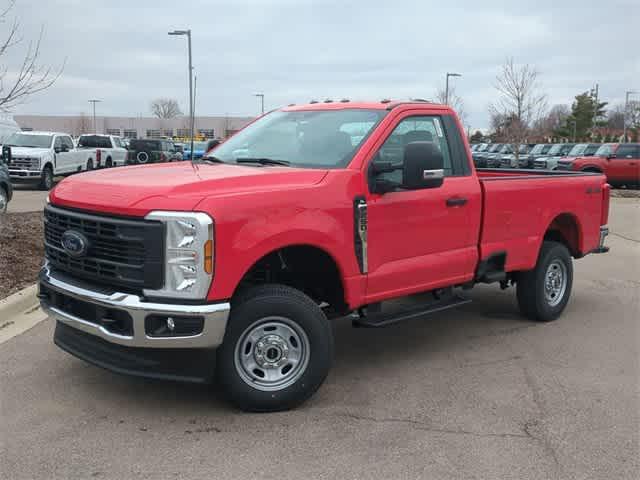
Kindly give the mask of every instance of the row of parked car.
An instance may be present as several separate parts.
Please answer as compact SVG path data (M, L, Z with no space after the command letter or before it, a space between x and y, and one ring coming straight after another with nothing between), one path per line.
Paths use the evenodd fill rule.
M10 135L5 141L2 147L2 162L8 169L8 175L12 183L36 183L41 190L48 190L53 186L54 177L101 168L107 168L131 164L141 164L178 161L190 158L190 145L176 143L168 139L135 139L127 140L116 136L97 134L82 135L75 140L69 134L57 132L31 131L18 131ZM216 139L208 142L194 142L194 158L201 158L206 151L219 143Z
M640 186L640 143L570 143L548 144L523 144L519 146L519 154L515 156L513 144L498 143L492 144L480 143L471 145L473 159L477 168L511 168L545 170L567 170L605 173L609 183L615 186Z

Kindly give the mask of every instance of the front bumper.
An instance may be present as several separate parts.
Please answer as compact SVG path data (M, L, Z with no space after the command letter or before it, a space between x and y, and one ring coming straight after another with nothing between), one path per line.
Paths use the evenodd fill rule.
M18 180L16 181L25 180L35 180L41 178L41 173L38 169L38 171L22 169L9 169L9 175L12 180Z
M222 343L230 310L230 303L203 304L197 305L148 302L138 295L107 290L88 285L51 270L46 266L41 270L39 278L41 307L50 317L68 326L99 338L107 342L127 347L157 349L178 349L215 348ZM202 329L197 334L178 336L152 336L147 330L147 320L151 317L173 317L185 319L202 319ZM119 322L116 329L114 319Z

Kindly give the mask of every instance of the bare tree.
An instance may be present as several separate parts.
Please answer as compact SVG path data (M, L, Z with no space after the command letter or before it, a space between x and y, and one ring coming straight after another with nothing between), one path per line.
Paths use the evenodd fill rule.
M159 98L151 101L151 110L153 115L159 118L163 119L167 119L174 118L183 114L176 99L167 98Z
M542 116L534 121L531 127L533 133L537 136L549 138L559 135L560 131L566 124L568 118L571 114L571 110L568 105L560 104L556 104L551 108L547 114Z
M82 111L74 123L73 130L74 135L77 136L91 132L91 121L89 117Z
M463 125L467 125L467 115L464 103L461 97L456 94L455 87L449 85L449 94L448 103L456 112L460 120ZM443 104L447 104L446 92L444 88L441 88L436 91L435 98L438 103Z
M7 111L23 102L30 96L51 87L60 76L64 67L64 63L58 70L40 65L40 48L45 28L41 28L37 41L29 41L23 59L15 68L10 68L7 61L2 58L11 50L20 44L23 40L19 33L20 24L17 19L10 20L9 15L15 4L15 0L10 0L5 9L0 11L0 29L4 31L5 39L0 41L0 91L0 111ZM3 28L6 23L7 28Z
M527 64L520 66L516 65L513 58L507 58L496 78L495 87L499 94L497 101L490 106L490 113L500 115L509 121L504 130L507 140L511 144L517 159L520 145L525 142L530 129L536 120L541 117L546 108L546 95L539 92L538 72L535 68Z

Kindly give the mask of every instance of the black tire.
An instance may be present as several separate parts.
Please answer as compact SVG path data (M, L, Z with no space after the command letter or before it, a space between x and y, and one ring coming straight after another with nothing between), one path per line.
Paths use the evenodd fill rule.
M229 400L236 406L244 411L261 412L269 412L286 410L296 407L313 395L325 380L333 360L333 335L331 325L323 312L313 300L300 291L287 286L271 284L250 288L232 301L232 308L223 343L218 349L216 370L218 383ZM306 336L308 347L302 347L302 352L306 351L306 361L300 363L291 379L293 383L265 391L256 383L251 383L250 377L243 368L243 349L245 357L257 360L255 356L259 342L265 338L268 332L260 333L265 335L253 344L247 339L247 333L259 330L261 326L275 319L285 319ZM286 371L287 365L275 369L276 374ZM246 350L240 346L251 348ZM265 325L265 329L272 328Z
M539 254L536 266L533 270L520 273L517 279L517 297L520 310L527 318L536 321L547 322L557 319L566 307L571 294L573 274L572 258L567 248L561 243L550 241L544 241ZM565 287L552 298L553 294L546 291L547 273L553 274L554 268L562 273L566 280ZM555 280L548 280L553 283Z
M8 194L4 187L0 185L0 214L2 214L6 213L8 206Z
M90 171L94 169L93 160L88 158L86 166L86 171Z
M106 159L105 166L107 168L112 168L113 166L113 162L110 156Z
M39 185L39 189L42 190L47 191L51 189L53 185L53 171L51 166L47 165L43 170L40 181Z

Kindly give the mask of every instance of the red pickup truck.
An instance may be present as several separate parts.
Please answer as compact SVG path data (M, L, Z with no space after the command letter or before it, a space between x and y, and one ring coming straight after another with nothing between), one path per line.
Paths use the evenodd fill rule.
M609 184L616 186L640 186L640 143L624 143L622 144L604 144L600 146L593 156L586 156L562 160L558 161L558 169L565 170L604 173Z
M572 287L572 259L609 250L604 245L609 206L609 187L601 173L475 170L460 121L449 107L422 102L383 102L377 103L319 103L282 108L261 117L198 161L130 167L81 174L63 180L51 193L45 212L45 264L39 277L41 305L56 321L55 344L73 355L113 371L142 376L202 382L216 379L233 403L248 411L271 411L292 408L311 396L322 384L332 363L333 343L330 319L350 315L357 327L378 327L469 302L460 292L482 282L516 286L520 311L534 321L553 321L565 310ZM391 309L386 301L419 293L402 303L405 307Z

